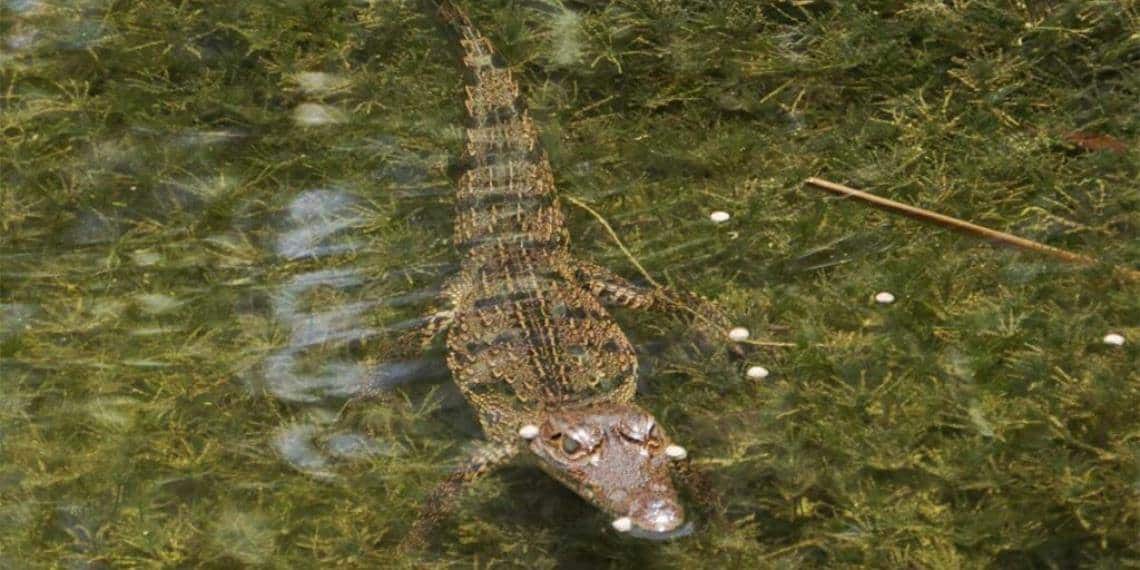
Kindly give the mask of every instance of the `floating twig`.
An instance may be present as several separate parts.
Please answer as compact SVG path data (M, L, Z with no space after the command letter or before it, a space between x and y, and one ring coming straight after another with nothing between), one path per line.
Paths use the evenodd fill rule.
M565 196L564 198L576 206L585 210L598 220L603 226L615 243L627 258L638 270L647 281L655 287L659 289L663 288L645 269L623 243L620 238L605 218L599 213L584 202L572 196Z
M812 177L805 180L805 184L842 196L856 199L880 209L944 227L963 233L1046 255L1070 263L1093 265L1101 263L1096 258L1047 245L917 207L901 203L819 178ZM1126 268L1117 267L1118 272L1132 279L1140 279L1140 272Z

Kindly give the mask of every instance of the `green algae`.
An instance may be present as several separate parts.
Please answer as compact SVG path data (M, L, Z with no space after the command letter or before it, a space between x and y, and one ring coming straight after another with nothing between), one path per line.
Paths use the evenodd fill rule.
M765 381L750 380L724 357L693 351L687 327L660 315L618 315L645 354L645 403L707 469L728 505L727 522L671 544L644 543L612 535L602 515L532 468L510 468L475 487L423 560L437 566L618 567L1132 567L1140 564L1138 289L1105 267L1073 267L978 242L823 196L799 184L813 174L1133 268L1139 259L1138 10L1131 2L621 2L478 3L471 14L514 66L563 191L600 211L655 278L713 297L757 338L793 346L753 351L748 360L773 370ZM0 206L0 567L381 567L419 564L393 550L424 497L477 437L471 418L433 369L403 354L394 339L422 310L455 256L449 246L449 174L461 143L462 93L454 49L416 2L66 3L8 0L2 4ZM632 267L590 215L567 206L576 252L633 276ZM399 388L376 401L341 409L352 385L374 361ZM1089 149L1074 132L1117 140L1124 150ZM1112 330L1129 339L1121 348L1100 342ZM724 225L707 221L713 209L733 214ZM895 304L875 304L877 291L893 292Z

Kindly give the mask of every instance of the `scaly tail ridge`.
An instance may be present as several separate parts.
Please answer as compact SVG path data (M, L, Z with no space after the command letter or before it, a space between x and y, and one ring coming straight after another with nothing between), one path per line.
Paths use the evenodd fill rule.
M461 250L483 249L488 259L502 259L504 265L513 265L520 247L559 249L565 244L562 213L554 195L554 183L546 157L539 147L537 132L520 98L520 90L509 69L500 63L489 40L481 34L464 11L449 0L440 0L432 4L441 20L452 30L460 45L466 81L466 109L469 118L463 155L465 170L458 183L457 210L455 241Z

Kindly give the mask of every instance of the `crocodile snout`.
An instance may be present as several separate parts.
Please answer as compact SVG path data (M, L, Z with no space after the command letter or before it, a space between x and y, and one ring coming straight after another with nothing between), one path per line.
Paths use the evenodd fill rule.
M661 533L673 531L683 523L685 519L683 508L674 498L648 497L636 499L632 506L630 517L635 527L656 533Z
M653 540L666 540L686 536L692 532L693 527L692 523L684 524L684 513L683 508L674 498L645 498L634 500L630 516L621 517L613 521L612 526L620 532L627 533L638 538Z

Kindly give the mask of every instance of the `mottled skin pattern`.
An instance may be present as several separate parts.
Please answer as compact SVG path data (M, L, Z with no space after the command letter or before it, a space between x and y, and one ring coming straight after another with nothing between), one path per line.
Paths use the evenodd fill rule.
M518 99L520 90L509 71L496 63L492 47L460 9L445 1L437 3L439 14L458 34L468 81L466 105L469 119L463 156L467 169L458 182L454 244L463 254L460 271L444 289L451 307L430 317L429 336L445 332L449 366L462 393L475 410L487 441L432 493L403 546L420 546L437 522L452 511L463 487L521 454L536 460L543 470L616 519L628 518L628 530L640 536L666 538L687 532L684 511L673 484L673 474L690 483L696 477L683 452L665 453L671 442L650 413L634 404L637 364L635 351L604 305L679 309L676 293L637 287L604 269L571 257L549 163L538 144L536 129ZM719 328L723 321L707 304L699 301L705 312ZM536 433L519 436L524 426Z

